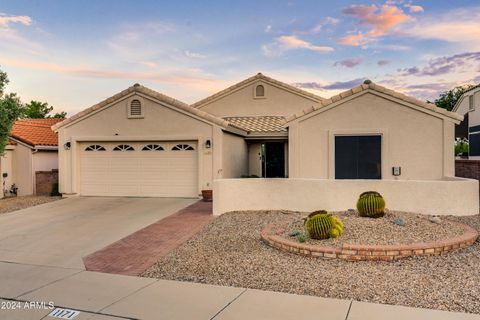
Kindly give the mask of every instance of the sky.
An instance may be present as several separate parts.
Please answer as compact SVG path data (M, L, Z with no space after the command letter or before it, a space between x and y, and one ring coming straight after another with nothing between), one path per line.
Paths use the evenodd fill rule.
M326 98L360 84L366 79L421 99L432 100L441 92L462 84L478 84L480 80L480 1L449 1L294 1L257 1L122 1L0 0L0 70L7 72L10 80L7 92L15 92L26 102L33 100L47 102L58 111L65 111L72 115L105 99L136 83L143 85L187 103L193 103L259 72Z

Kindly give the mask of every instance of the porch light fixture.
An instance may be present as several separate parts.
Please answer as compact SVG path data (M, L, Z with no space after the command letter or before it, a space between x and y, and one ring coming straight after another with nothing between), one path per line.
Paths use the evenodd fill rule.
M66 150L70 150L71 144L70 142L66 142L64 145L64 149Z
M211 140L209 139L207 140L206 140L205 144L205 148L208 149L210 149L212 145Z

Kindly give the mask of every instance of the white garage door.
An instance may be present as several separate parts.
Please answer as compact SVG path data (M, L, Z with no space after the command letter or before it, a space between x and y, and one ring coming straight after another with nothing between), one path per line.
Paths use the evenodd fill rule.
M193 141L163 142L92 142L80 144L80 186L82 195L99 196L141 196L164 197L198 197L197 178L198 171L197 158L197 144Z

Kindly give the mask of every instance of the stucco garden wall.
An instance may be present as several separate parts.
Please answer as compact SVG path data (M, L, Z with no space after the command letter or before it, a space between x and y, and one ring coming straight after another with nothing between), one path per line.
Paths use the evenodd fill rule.
M213 207L214 215L220 215L227 212L242 210L288 210L309 212L320 209L332 211L340 211L355 207L358 197L362 192L372 190L380 192L384 197L387 203L387 208L394 210L440 215L474 215L479 213L478 181L464 178L447 178L440 180L340 180L318 179L223 179L214 181L214 198Z
M246 143L243 137L242 137L224 132L222 140L223 145L222 150L222 164L223 162L222 170L223 168L222 177L225 178L239 178L243 175L248 174L248 148Z

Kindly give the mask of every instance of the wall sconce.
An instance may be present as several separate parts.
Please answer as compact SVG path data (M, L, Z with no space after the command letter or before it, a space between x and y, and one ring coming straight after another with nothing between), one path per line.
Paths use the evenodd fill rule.
M70 142L66 142L64 145L64 149L66 150L70 150L71 144Z
M205 144L205 148L208 149L210 149L212 147L212 143L210 139L209 139L207 140L206 140Z

